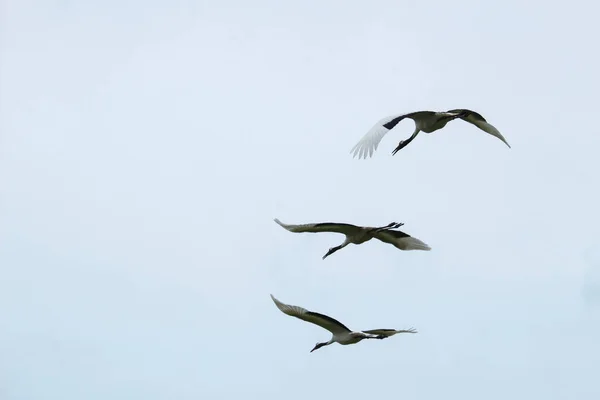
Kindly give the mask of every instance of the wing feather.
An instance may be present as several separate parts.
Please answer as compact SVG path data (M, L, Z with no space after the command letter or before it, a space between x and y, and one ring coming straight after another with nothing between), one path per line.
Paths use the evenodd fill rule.
M466 109L449 110L448 112L459 112L465 114L461 119L472 124L476 126L480 129L489 134L496 137L502 141L510 148L511 147L501 133L492 125L480 114L476 112Z
M400 115L388 116L379 120L359 141L350 151L350 153L354 153L353 158L355 158L358 154L358 158L366 158L368 154L370 158L377 149L379 144L385 135L401 121L406 118L410 118L416 120L436 116L437 113L432 111L418 111Z
M378 335L388 337L392 336L398 333L417 333L416 329L411 328L407 330L384 329L377 329L361 331L364 333L375 335Z
M333 223L331 222L319 223L299 224L295 225L282 223L279 219L274 219L274 221L285 229L291 232L299 233L306 232L314 233L327 232L339 233L347 235L353 235L358 233L362 228L351 224L343 223Z
M384 230L376 233L375 238L379 239L379 240L393 245L397 248L401 250L422 250L427 251L432 250L430 246L420 240L405 233L401 231L395 230Z
M367 155L371 157L385 135L402 120L411 114L388 116L379 120L359 141L350 151L350 153L354 153L353 158L355 158L358 154L358 158L367 158Z
M334 335L343 333L352 332L345 325L331 317L318 313L309 311L299 306L288 305L281 302L271 294L271 298L279 309L286 314L317 325L329 331Z

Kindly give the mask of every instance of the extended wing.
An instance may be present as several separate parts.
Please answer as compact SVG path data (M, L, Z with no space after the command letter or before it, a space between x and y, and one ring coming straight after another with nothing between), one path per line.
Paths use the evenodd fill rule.
M417 333L416 329L411 328L407 330L384 329L380 329L368 330L362 331L363 333L387 337L388 337L392 336L398 333Z
M422 241L405 233L401 231L393 230L383 230L376 233L374 237L386 243L392 244L397 248L401 250L422 250L427 251L431 250L431 247Z
M379 120L359 141L349 152L354 153L353 158L358 155L358 158L366 158L367 156L371 157L381 141L386 134L401 121L406 118L410 114L388 116Z
M503 136L494 126L487 122L485 118L480 114L476 112L466 109L458 109L454 110L450 110L447 112L459 112L465 114L461 119L472 124L476 126L480 129L491 135L496 137L505 143L509 148L511 147Z
M317 325L329 331L333 334L340 334L350 332L350 329L340 322L328 316L318 313L309 311L299 306L288 305L283 303L278 300L271 294L271 298L282 312L286 314Z
M316 233L323 232L328 232L339 233L347 235L353 235L359 232L362 229L359 227L351 224L341 223L330 223L332 222L301 224L295 225L282 223L279 219L274 219L274 221L285 229L291 232L299 233L304 232Z

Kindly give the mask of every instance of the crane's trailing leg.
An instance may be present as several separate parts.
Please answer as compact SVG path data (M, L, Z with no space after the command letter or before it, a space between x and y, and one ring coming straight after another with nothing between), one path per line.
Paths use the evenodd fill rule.
M463 112L456 115L449 116L443 119L447 119L448 122L452 121L452 120L468 116L468 114L467 112Z
M388 336L380 335L374 336L366 335L362 338L367 339L384 339Z
M395 229L405 224L403 223L392 222L392 223L382 227L372 229L371 233L372 232L379 232L385 230L391 229Z
M396 222L392 222L385 226L377 228L374 229L379 230L391 228L399 224Z
M388 228L389 229L395 229L400 227L404 225L404 223L394 223L393 225Z
M469 111L464 110L464 111L457 115L455 118L459 118L468 117L470 113Z

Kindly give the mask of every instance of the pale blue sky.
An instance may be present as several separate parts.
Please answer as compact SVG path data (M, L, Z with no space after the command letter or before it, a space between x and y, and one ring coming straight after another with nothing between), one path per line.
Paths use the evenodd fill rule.
M1 400L158 399L276 399L398 397L414 399L600 399L600 219L598 98L600 61L597 50L599 5L591 1L551 2L418 1L307 1L296 4L278 1L113 1L96 2L4 0L0 14L0 392ZM480 112L505 135L512 148L460 120L431 135L423 134L393 158L390 154L398 141L413 132L412 121L404 121L384 139L372 160L354 160L348 151L378 119L391 113L468 108ZM371 225L405 222L404 230L431 245L432 252L402 252L380 242L348 247L322 262L321 255L344 238L334 234L289 234L271 220L276 217L287 223L334 221ZM272 303L269 292L285 302L334 316L353 329L415 327L420 333L348 346L332 345L309 354L315 342L329 340L330 332L282 314Z

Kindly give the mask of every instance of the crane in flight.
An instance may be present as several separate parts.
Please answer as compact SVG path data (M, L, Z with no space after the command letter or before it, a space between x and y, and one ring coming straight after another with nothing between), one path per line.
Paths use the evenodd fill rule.
M270 296L279 310L286 314L317 325L331 332L333 337L327 342L318 342L310 352L333 343L338 343L342 345L354 344L359 342L364 339L384 339L399 333L417 333L417 331L411 328L407 330L383 329L376 329L356 332L352 331L340 322L326 315L310 311L298 306L288 305L283 303L277 299L271 294Z
M407 118L412 119L415 123L415 129L412 135L406 140L400 141L398 145L392 152L393 155L413 141L419 132L431 133L445 127L448 122L458 118L470 123L482 130L504 142L509 148L511 147L503 136L493 125L489 124L481 114L467 109L455 109L444 112L420 111L398 115L389 116L381 119L367 132L349 152L354 153L353 157L364 158L371 157L385 135L397 125L401 121Z
M321 258L324 259L333 253L343 248L351 243L356 245L361 244L375 238L381 241L392 245L401 250L422 250L427 251L431 250L430 246L418 239L398 230L393 230L405 224L393 222L385 226L379 227L365 227L344 223L334 223L330 222L293 225L282 223L279 219L274 219L274 221L288 231L297 233L308 232L312 233L327 232L340 233L345 235L346 239L341 245L330 248L328 252Z

